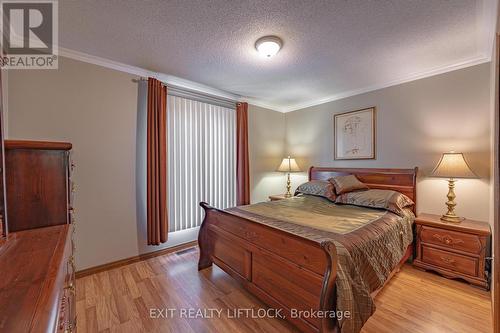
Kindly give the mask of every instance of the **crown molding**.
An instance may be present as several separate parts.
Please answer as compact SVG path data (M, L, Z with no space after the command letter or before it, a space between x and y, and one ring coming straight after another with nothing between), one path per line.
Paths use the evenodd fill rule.
M148 70L135 66L128 65L123 63L92 55L62 47L59 47L59 56L65 57L135 75L143 77L153 77L163 82L179 87L231 100L245 102L260 107L284 113L295 111L346 98L416 80L441 74L488 62L491 60L491 56L482 55L457 63L434 68L426 71L414 73L402 78L386 82L382 82L362 88L343 92L308 102L285 106L281 106L266 102L259 99L235 94L199 83L184 79L174 76Z
M280 108L278 111L286 113L303 109L338 100L370 92L389 87L417 80L453 71L477 65L491 61L491 57L481 55L459 63L434 68L430 70L414 73L402 78L390 81L384 82L358 89L347 91L337 94L305 103L292 105L284 108Z
M152 71L139 67L130 65L104 58L92 55L62 47L59 47L59 56L61 56L84 62L119 71L142 77L152 77L171 85L214 96L236 101L243 101L242 96L192 81L174 76Z
M152 71L139 67L126 64L105 58L92 55L59 46L59 55L68 58L96 65L142 77L152 77L164 82L178 87L196 91L202 93L241 102L246 102L253 105L275 111L284 112L284 109L278 106L264 102L258 99L239 95L192 81L184 79L174 76Z
M282 106L277 105L265 102L259 99L250 97L242 96L240 101L243 102L247 102L248 104L267 109L278 112L283 113L288 112L285 110L287 109Z
M58 55L88 63L143 77L153 77L161 81L171 85L218 97L235 101L244 102L260 107L284 113L294 111L377 90L457 70L491 61L497 27L498 13L499 0L484 0L484 5L477 13L479 20L482 24L479 28L484 37L480 42L478 56L456 63L438 67L428 70L411 74L401 78L390 81L382 82L362 88L343 92L303 103L285 106L272 104L256 98L236 94L223 90L211 87L203 84L158 72L151 71L140 67L130 65L66 48L59 45L58 50ZM14 38L20 38L16 33Z
M279 107L275 109L281 112L290 112L326 103L345 98L377 90L400 84L433 76L477 65L491 61L497 27L499 0L485 0L481 9L477 11L478 21L482 22L479 28L483 37L480 42L478 55L464 61L434 68L426 71L418 72L412 74L392 81L382 82L363 88L347 91L309 102L292 105L285 107Z

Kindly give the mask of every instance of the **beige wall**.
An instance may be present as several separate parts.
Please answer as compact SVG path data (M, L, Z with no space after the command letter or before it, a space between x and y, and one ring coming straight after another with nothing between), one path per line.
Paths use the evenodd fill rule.
M490 154L491 150L490 133L490 64L484 64L464 69L391 87L292 112L286 114L286 135L287 151L298 159L299 164L304 168L313 165L317 166L360 167L382 167L405 168L417 166L421 169L417 191L419 212L443 213L447 190L447 181L427 177L439 159L441 152L450 150L463 151L468 159L471 166L482 178L475 180L461 180L457 182L457 212L463 216L487 221L490 217ZM333 161L333 114L362 108L374 105L377 109L377 156L376 160L354 161ZM305 180L307 176L295 177L294 186Z
M147 246L145 242L146 233L145 229L144 188L140 181L140 175L144 170L145 153L137 148L146 143L142 134L146 125L140 115L145 109L138 106L138 100L143 101L145 90L131 81L134 76L117 71L61 57L58 70L44 70L14 71L9 72L4 92L8 91L8 137L12 139L24 139L66 141L73 142L73 153L77 166L74 177L78 187L75 204L77 212L78 230L76 236L77 248L76 255L78 270L175 245L196 238L196 232L181 232L169 237L169 242L159 247ZM283 176L272 172L283 155L284 139L284 114L249 106L249 134L251 163L252 201L263 200L270 194L279 192L275 185L282 185Z
M274 194L285 193L286 181L284 174L275 171L285 154L285 114L251 105L249 107L249 145L250 167L251 203L269 200L268 196Z
M78 268L83 268L137 255L138 247L136 220L135 171L137 107L137 85L131 81L134 76L92 65L67 59L60 59L58 70L25 70L11 71L8 76L9 108L8 126L10 139L24 139L66 141L73 143L73 156L77 166L74 176L77 187L75 206L76 206L77 225L76 242L77 246L76 256Z
M490 128L489 119L489 65L481 65L466 69L389 88L285 114L253 106L249 106L249 132L251 195L252 202L266 200L268 195L284 192L285 176L274 171L282 157L289 153L297 157L300 167L306 170L309 165L380 167L421 167L423 175L428 174L439 158L439 152L454 148L466 152L472 166L483 178L479 180L464 180L457 183L458 212L469 217L484 219L489 217ZM140 169L137 147L142 144L138 135L138 85L131 81L132 75L77 61L63 58L58 71L12 71L7 75L9 138L71 141L74 146L74 158L78 166L75 175L78 186L76 205L78 216L77 249L77 265L81 269L159 249L145 246L143 212L140 207L141 189L136 183ZM339 162L333 160L332 114L372 105L377 106L377 161ZM421 176L418 187L419 210L439 213L443 211L447 182ZM307 178L304 174L291 176L295 186ZM184 241L191 236L184 236L177 239L171 239L163 247Z

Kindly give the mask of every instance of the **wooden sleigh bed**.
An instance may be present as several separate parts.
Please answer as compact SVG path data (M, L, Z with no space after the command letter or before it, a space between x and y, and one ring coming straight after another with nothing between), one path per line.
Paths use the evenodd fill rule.
M200 249L199 270L205 269L214 263L237 280L255 296L274 309L281 309L287 320L304 332L339 332L337 320L330 318L309 318L302 316L292 316L291 309L304 310L317 310L322 312L335 311L336 299L337 252L336 247L332 241L315 242L305 238L211 207L206 203L200 203L205 211L205 218L201 226L198 240ZM386 189L401 192L416 202L416 177L417 169L366 169L311 167L309 171L309 180L326 180L335 176L352 174L373 189ZM400 262L391 275L411 256L413 247L411 244Z

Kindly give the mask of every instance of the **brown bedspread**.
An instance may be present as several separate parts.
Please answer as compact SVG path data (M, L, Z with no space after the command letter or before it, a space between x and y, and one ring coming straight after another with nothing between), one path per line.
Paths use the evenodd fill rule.
M412 241L412 225L414 216L411 210L405 210L402 216L383 210L346 205L335 204L321 197L303 195L288 199L226 209L229 213L291 233L318 242L329 240L333 241L337 249L338 261L338 270L336 280L337 301L336 306L337 311L349 311L350 317L338 321L342 333L357 333L375 310L375 305L370 294L382 286L402 258L408 246Z

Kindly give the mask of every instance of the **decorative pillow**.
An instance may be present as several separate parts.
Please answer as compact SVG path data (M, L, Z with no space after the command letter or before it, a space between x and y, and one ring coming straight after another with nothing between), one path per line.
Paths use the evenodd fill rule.
M407 196L399 192L391 190L370 189L370 190L345 193L337 197L336 203L349 204L360 206L375 208L382 208L397 214L403 216L405 208L413 206L414 202Z
M332 183L328 181L318 180L313 180L300 185L295 192L295 195L299 194L299 193L318 196L324 197L331 201L335 201L336 197L334 187Z
M365 184L361 182L353 175L349 175L345 176L339 176L328 179L334 186L337 194L339 195L345 193L357 190L365 190L370 189Z

